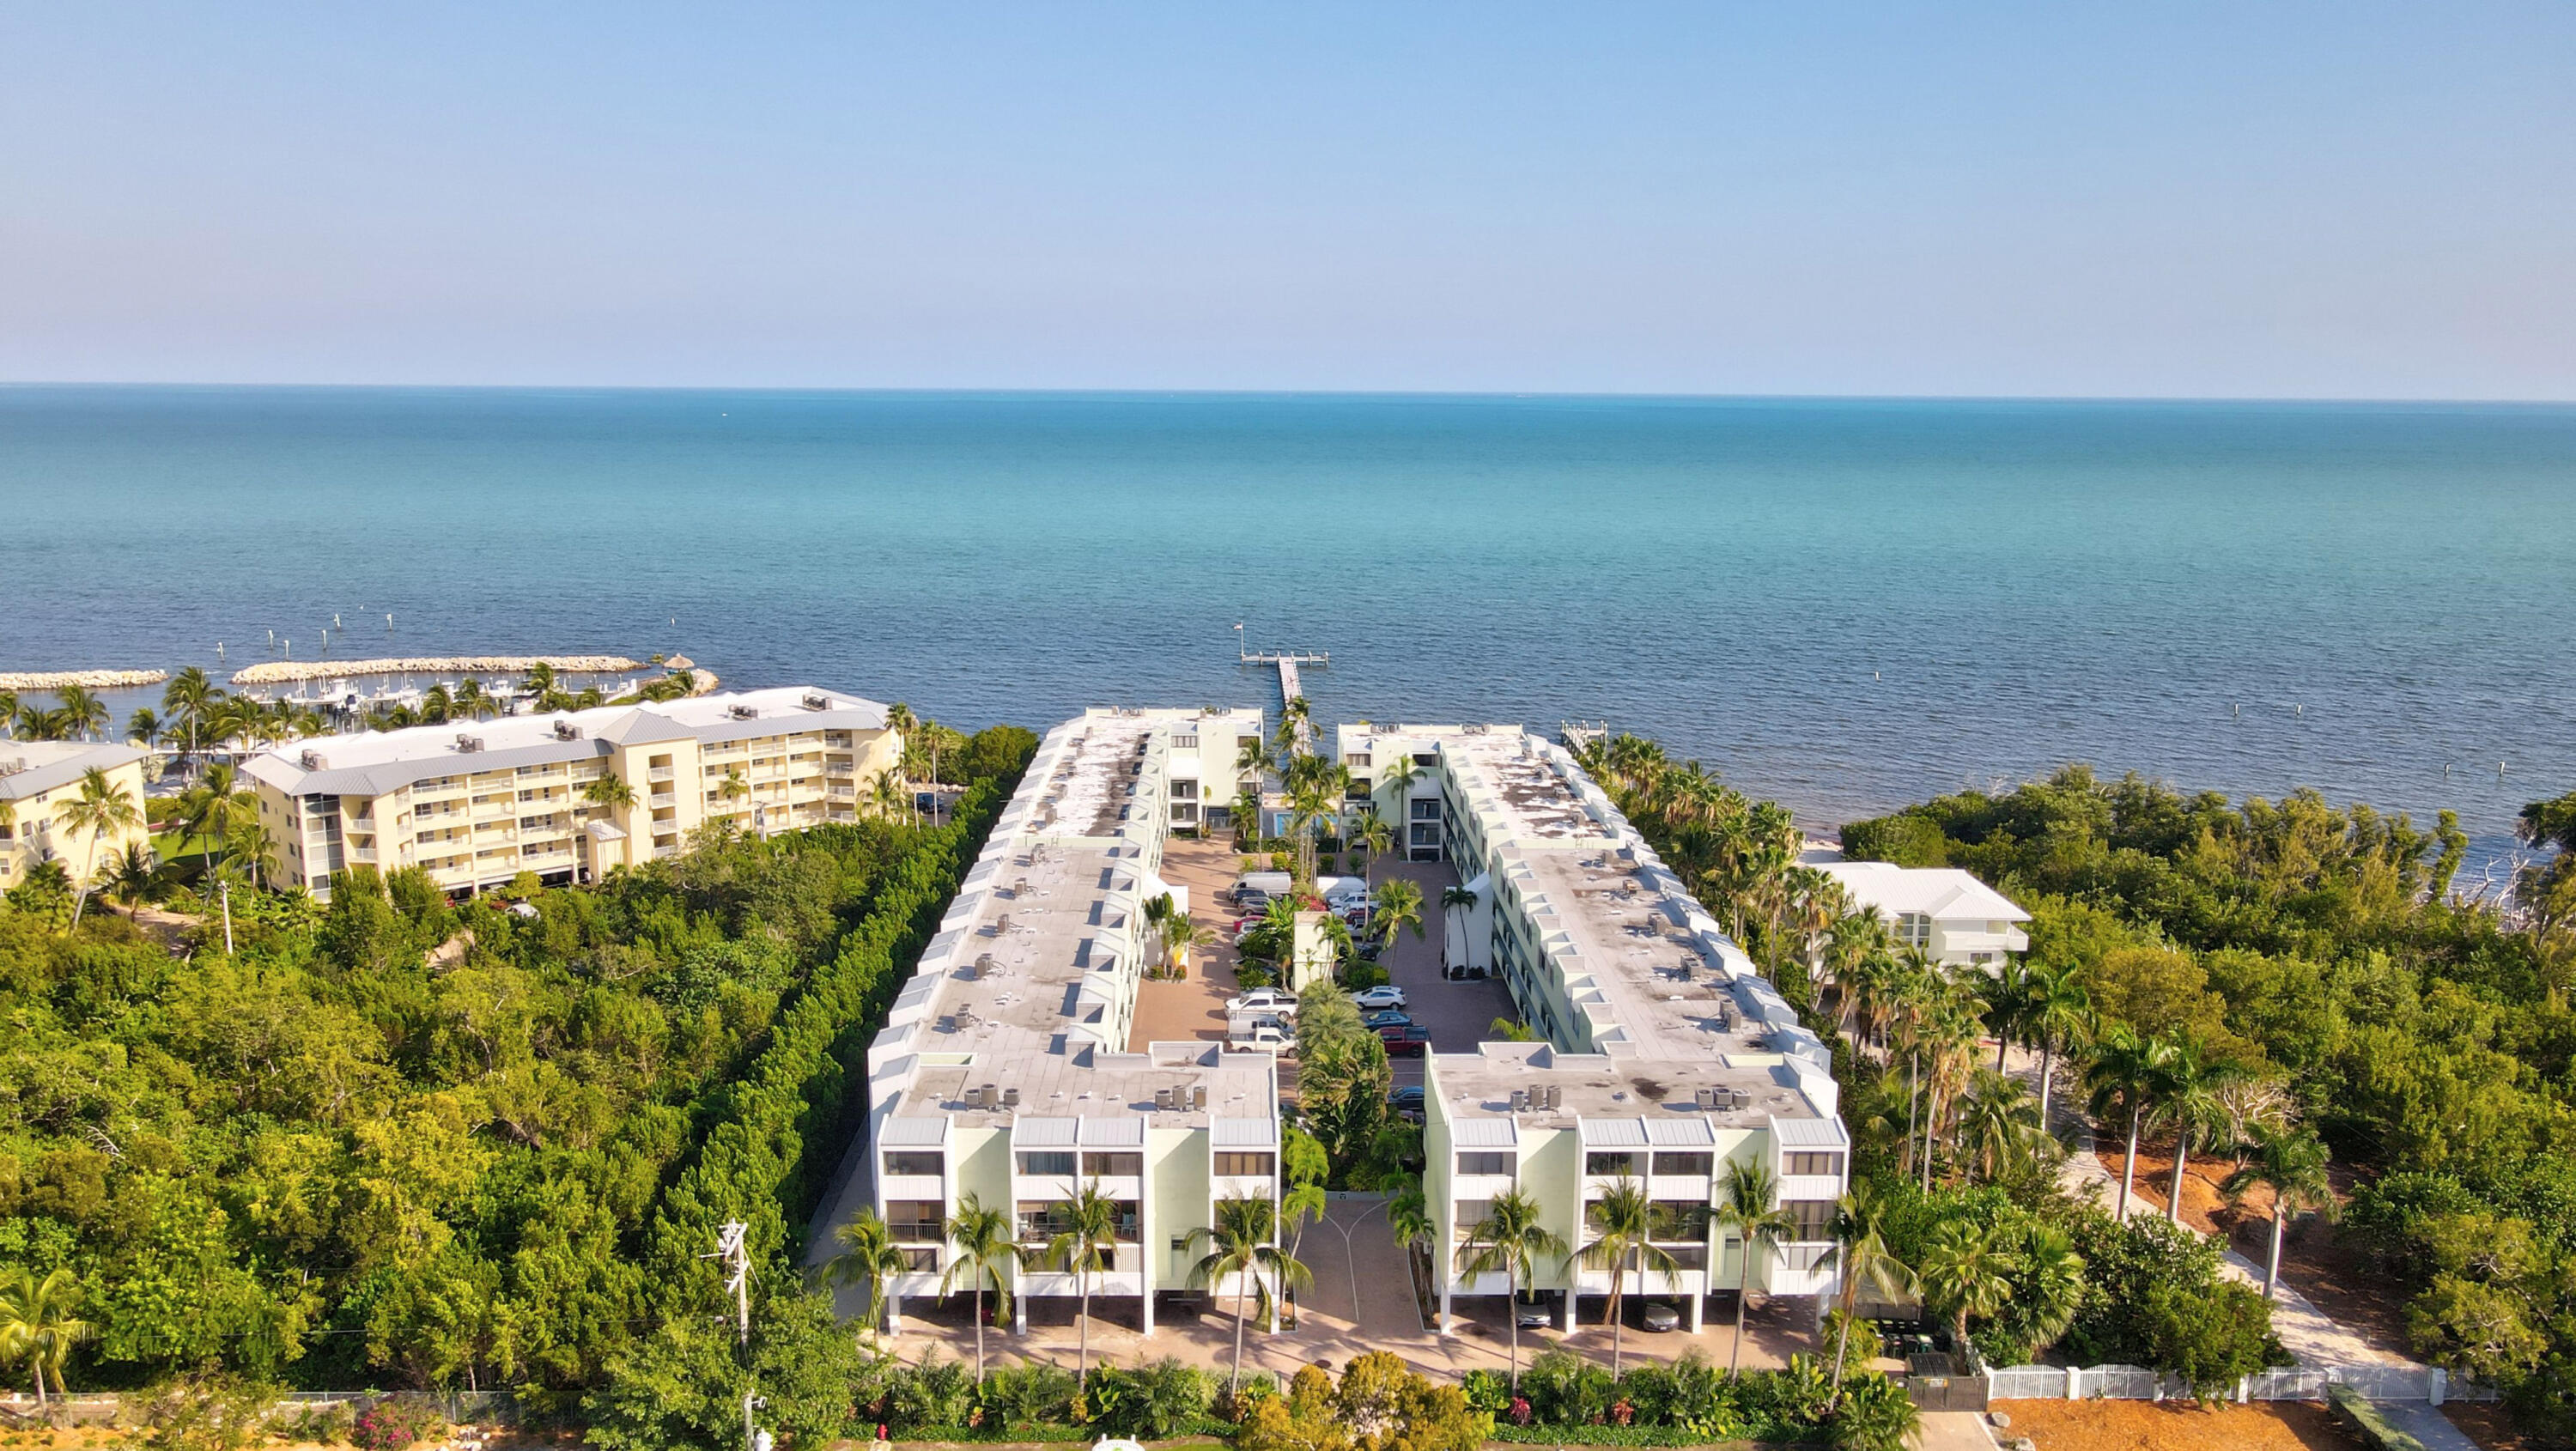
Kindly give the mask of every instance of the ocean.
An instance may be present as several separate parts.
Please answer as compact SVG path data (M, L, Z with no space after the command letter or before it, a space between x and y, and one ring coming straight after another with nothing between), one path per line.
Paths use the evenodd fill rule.
M2446 805L2495 840L2524 802L2576 789L2576 407L1539 397L964 394L19 386L0 392L0 669L217 666L266 660L271 631L307 658L337 613L332 654L683 652L737 685L815 681L909 704L957 726L1050 722L1090 704L1277 703L1274 677L1237 663L1237 647L1330 651L1306 683L1319 719L1596 721L1654 736L1820 828L1949 789L2013 781L2074 760L2242 796L2305 787L2429 819Z

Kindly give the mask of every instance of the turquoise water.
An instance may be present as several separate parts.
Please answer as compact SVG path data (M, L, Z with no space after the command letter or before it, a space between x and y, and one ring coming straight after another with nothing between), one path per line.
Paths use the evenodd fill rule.
M2423 815L2450 804L2491 835L2527 800L2576 788L2576 407L1726 400L0 388L0 668L151 666L261 660L272 629L309 655L335 611L352 627L333 654L679 650L741 684L815 680L909 702L954 723L1045 722L1090 703L1276 702L1270 679L1235 664L1236 622L1255 646L1331 650L1307 688L1324 718L1599 720L1657 735L1818 822L2080 758L2243 794L2307 785Z

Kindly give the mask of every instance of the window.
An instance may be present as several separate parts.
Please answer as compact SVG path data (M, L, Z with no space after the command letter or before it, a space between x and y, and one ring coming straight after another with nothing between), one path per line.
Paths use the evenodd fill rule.
M1462 1243L1472 1239L1476 1228L1489 1216L1491 1209L1491 1201L1486 1199L1456 1200L1455 1207L1456 1214L1455 1223L1456 1238Z
M1649 1237L1658 1242L1699 1242L1706 1240L1710 1216L1709 1207L1702 1203L1684 1200L1658 1200L1651 1203L1649 1213Z
M1248 748L1259 750L1262 744L1262 738L1257 735L1237 735L1238 752Z
M1928 948L1930 941L1931 918L1926 914L1909 912L1897 914L1896 935L1901 945L1916 948Z
M1436 752L1415 753L1412 758L1415 765L1419 767L1435 767L1438 763L1438 758Z
M1365 802L1371 799L1373 788L1368 780L1363 778L1353 780L1346 789L1345 801L1356 802Z
M1142 1153L1122 1152L1088 1152L1083 1155L1083 1174L1088 1177L1136 1177L1142 1174Z
M1410 827L1410 840L1412 845L1418 847L1437 847L1441 840L1441 828L1437 822L1428 823L1416 822Z
M1177 750L1197 750L1200 744L1199 738L1196 733L1176 734L1172 737L1171 746Z
M1826 1175L1839 1176L1842 1171L1842 1155L1837 1152L1801 1152L1788 1152L1784 1157L1784 1173L1791 1175Z
M1069 1206L1061 1201L1019 1201L1017 1208L1020 1238L1025 1243L1042 1243L1068 1226Z
M1598 1176L1611 1176L1632 1175L1636 1172L1638 1155L1630 1151L1593 1151L1586 1154L1586 1174Z
M1213 1155L1213 1172L1218 1175L1270 1177L1274 1171L1274 1156L1268 1152L1220 1151Z
M1511 1152L1478 1151L1457 1153L1457 1173L1461 1175L1511 1175L1516 1169L1516 1155Z
M1173 800L1195 801L1198 797L1199 783L1194 779L1176 778L1170 782L1170 794Z
M1797 1225L1792 1237L1799 1241L1824 1241L1831 1237L1830 1230L1835 1210L1835 1202L1826 1200L1784 1202L1780 1207Z
M1072 1176L1077 1172L1076 1155L1070 1151L1032 1151L1019 1153L1019 1172L1024 1175L1041 1176Z
M942 1231L943 1207L939 1200L925 1201L888 1201L886 1221L892 1238L899 1243L939 1243L945 1239Z
M1438 822L1441 818L1441 802L1437 799L1428 798L1411 801L1410 806L1411 820Z
M1713 1155L1707 1152L1654 1153L1652 1160L1652 1171L1658 1175L1691 1176L1707 1177L1712 1171Z
M917 1151L889 1150L884 1153L884 1171L890 1176L918 1175L927 1176L940 1176L944 1170L944 1154L939 1151Z
M1368 768L1373 765L1371 754L1366 752L1347 753L1344 759L1346 765L1355 769Z

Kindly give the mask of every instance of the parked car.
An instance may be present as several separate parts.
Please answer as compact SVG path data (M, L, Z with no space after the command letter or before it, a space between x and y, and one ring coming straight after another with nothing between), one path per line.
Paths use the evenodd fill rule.
M1362 1018L1363 1027L1373 1031L1379 1031L1389 1027L1400 1027L1411 1026L1414 1022L1407 1013L1394 1009L1385 1009L1364 1014Z
M1679 1329L1682 1323L1682 1317L1678 1308L1670 1303L1662 1301L1648 1301L1644 1305L1641 1316L1642 1327L1649 1332L1669 1332Z
M1554 1314L1551 1308L1543 1299L1525 1292L1515 1303L1514 1313L1517 1327L1523 1330L1542 1330L1552 1328L1554 1324Z
M1226 1010L1229 1015L1248 1013L1272 1013L1293 1015L1297 1010L1297 1001L1293 994L1274 988L1256 988L1227 1001Z
M1368 988L1352 995L1353 1005L1364 1013L1391 1008L1401 1009L1409 1006L1407 996L1402 989L1391 984Z
M1357 948L1357 955L1362 961L1374 963L1380 959L1383 951L1383 943L1375 938L1361 940Z
M1419 1025L1408 1022L1402 1025L1391 1025L1377 1030L1387 1052L1392 1056L1405 1056L1428 1053L1429 1031Z
M1392 1089L1388 1096L1389 1106L1399 1112L1421 1112L1425 1102L1425 1089L1421 1084L1400 1085Z
M1228 1037L1226 1046L1230 1051L1266 1051L1285 1055L1293 1045L1295 1039L1274 1023L1266 1022Z

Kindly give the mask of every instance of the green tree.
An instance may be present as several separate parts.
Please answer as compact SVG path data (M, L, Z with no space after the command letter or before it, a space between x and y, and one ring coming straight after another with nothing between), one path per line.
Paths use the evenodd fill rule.
M902 1247L896 1243L891 1230L872 1208L862 1207L847 1221L834 1228L833 1237L840 1250L824 1266L823 1280L828 1286L866 1286L865 1309L862 1318L872 1336L882 1331L889 1279L910 1269L910 1260Z
M1418 941L1426 936L1422 913L1423 897L1420 887L1411 881L1398 878L1380 882L1375 889L1375 914L1372 925L1380 941L1391 945L1400 930L1409 926Z
M1842 1323L1838 1333L1831 1380L1838 1397L1842 1388L1851 1321L1857 1316L1860 1298L1865 1292L1887 1303L1916 1289L1915 1275L1888 1246L1885 1236L1886 1206L1870 1181L1859 1180L1838 1200L1832 1227Z
M994 1316L1009 1315L1010 1281L1006 1272L1017 1265L1018 1253L1012 1216L1006 1209L986 1207L971 1190L960 1197L957 1212L946 1220L943 1233L956 1252L941 1276L941 1294L948 1294L961 1277L973 1287L976 1337L976 1383L981 1387L985 1377L985 1325L984 1298L988 1287L994 1296Z
M1521 1286L1535 1279L1538 1259L1542 1255L1561 1260L1569 1253L1566 1239L1544 1225L1541 1205L1535 1195L1516 1188L1495 1197L1458 1250L1459 1272L1467 1276L1505 1273L1510 1301L1510 1384L1516 1391L1519 1383L1518 1327Z
M2136 1155L2142 1128L2159 1099L2164 1075L2175 1047L2164 1039L2140 1036L2124 1024L2114 1023L2101 1034L2086 1076L2091 1092L2088 1106L2097 1119L2125 1122L2127 1137L2120 1190L2114 1216L2125 1221L2134 1181Z
M1088 1305L1093 1276L1111 1269L1116 1248L1117 1204L1104 1194L1096 1177L1078 1188L1065 1207L1061 1227L1046 1244L1043 1255L1049 1264L1061 1264L1076 1276L1079 1302L1080 1343L1076 1384L1088 1385Z
M81 1296L77 1278L67 1269L56 1268L41 1278L23 1265L0 1275L0 1359L28 1361L41 1414L48 1415L48 1375L56 1391L63 1389L61 1374L73 1347L96 1337L96 1327L78 1316Z
M1232 1195L1215 1203L1215 1227L1195 1227L1188 1236L1188 1249L1205 1252L1191 1269L1190 1284L1211 1289L1229 1275L1236 1280L1234 1358L1227 1392L1231 1397L1240 1387L1247 1290L1257 1288L1266 1305L1270 1297L1269 1283L1276 1283L1283 1288L1312 1281L1309 1269L1276 1246L1276 1217L1270 1199Z
M2325 1145L2312 1132L2259 1126L2249 1146L2250 1159L2225 1179L2220 1188L2230 1203L2238 1203L2256 1186L2271 1191L2270 1240L2263 1290L2264 1299L2271 1300L2275 1294L2286 1223L2304 1210L2322 1210L2331 1217L2338 1210L2327 1168L2330 1157Z
M2019 1266L1993 1225L1974 1222L1964 1216L1944 1220L1927 1236L1917 1271L1927 1298L1934 1308L1951 1317L1955 1341L1963 1347L1968 1343L1968 1320L1995 1315L2014 1286L2010 1275Z
M1772 1252L1796 1230L1795 1220L1777 1205L1778 1182L1768 1165L1758 1160L1729 1159L1725 1168L1712 1218L1721 1230L1732 1235L1740 1246L1734 1341L1730 1353L1729 1380L1736 1379L1740 1362L1751 1266L1758 1254Z
M95 882L98 850L108 835L140 830L144 823L141 807L123 787L111 781L102 768L89 767L81 775L76 796L61 807L59 818L68 831L89 836L89 854L74 905L72 928L76 930L88 895Z
M1653 1207L1644 1185L1624 1174L1586 1207L1586 1221L1591 1237L1576 1254L1584 1266L1611 1271L1611 1284L1605 1317L1613 1330L1612 1376L1620 1374L1624 1320L1621 1310L1626 1280L1632 1269L1641 1276L1647 1269L1662 1272L1669 1278L1677 1266L1673 1256L1652 1242Z

